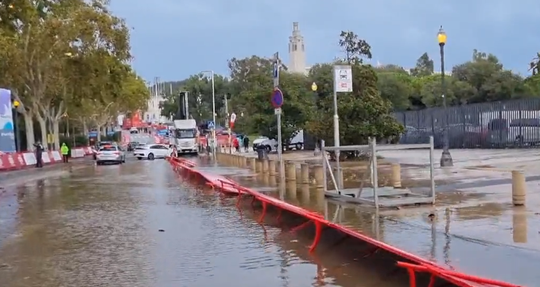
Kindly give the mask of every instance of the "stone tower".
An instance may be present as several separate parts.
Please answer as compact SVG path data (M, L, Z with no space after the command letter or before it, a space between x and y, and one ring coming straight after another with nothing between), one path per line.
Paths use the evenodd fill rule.
M293 29L292 34L289 38L289 61L288 70L289 72L306 74L306 65L305 48L304 41L303 37L300 32L298 22L293 22Z

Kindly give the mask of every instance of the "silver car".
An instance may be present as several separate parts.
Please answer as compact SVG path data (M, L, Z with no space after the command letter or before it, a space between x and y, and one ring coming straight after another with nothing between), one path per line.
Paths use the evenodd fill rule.
M120 164L125 163L125 155L124 151L122 151L120 147L116 145L106 145L100 147L96 154L96 163L97 165L101 165L105 163L115 163Z

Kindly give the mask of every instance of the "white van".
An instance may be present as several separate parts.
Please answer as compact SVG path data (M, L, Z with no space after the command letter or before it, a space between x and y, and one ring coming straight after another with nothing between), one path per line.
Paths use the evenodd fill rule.
M489 122L488 127L488 138L491 144L502 146L521 145L534 145L540 143L540 118L522 118L520 119L494 119Z

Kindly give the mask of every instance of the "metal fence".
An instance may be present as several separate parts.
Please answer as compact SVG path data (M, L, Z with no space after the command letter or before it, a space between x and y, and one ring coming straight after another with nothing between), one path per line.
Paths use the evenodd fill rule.
M416 111L394 112L395 118L405 126L405 131L399 142L404 144L419 143L429 143L429 137L433 135L436 148L441 148L443 144L443 137L445 130L445 118L448 123L449 148L497 148L520 147L533 147L540 146L540 99L523 99L500 102L495 102L448 107L446 111L442 108L432 108Z

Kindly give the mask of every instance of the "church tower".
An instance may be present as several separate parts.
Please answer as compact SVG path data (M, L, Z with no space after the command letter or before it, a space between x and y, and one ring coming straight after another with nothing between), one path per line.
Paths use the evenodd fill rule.
M306 62L304 41L303 37L300 32L298 22L293 22L293 27L292 36L289 37L289 61L288 70L289 72L306 74Z

